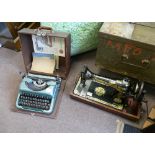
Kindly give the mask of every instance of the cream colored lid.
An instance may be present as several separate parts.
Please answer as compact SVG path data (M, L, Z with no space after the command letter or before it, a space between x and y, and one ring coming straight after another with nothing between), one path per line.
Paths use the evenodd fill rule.
M113 35L119 36L125 38L131 39L132 38L132 34L134 29L134 24L132 24L125 22L113 22L109 23L104 23L101 28L100 31L101 32L102 32Z

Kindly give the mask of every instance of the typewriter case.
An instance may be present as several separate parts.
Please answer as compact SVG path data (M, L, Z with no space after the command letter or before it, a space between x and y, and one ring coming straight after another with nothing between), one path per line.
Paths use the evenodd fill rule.
M28 110L28 112L21 110L18 109L19 112L31 114L40 116L44 117L55 118L58 110L59 104L60 106L61 99L65 85L67 76L69 72L70 66L70 41L71 37L69 33L59 32L55 32L51 30L53 29L46 27L40 27L37 29L29 29L25 28L19 31L19 36L21 44L21 47L25 69L27 73L31 73L37 75L37 74L40 75L59 77L62 79L61 82L60 92L59 93L57 97L56 105L55 109L52 114L48 115L42 114L35 112L36 113L30 112ZM33 35L38 35L38 32L44 32L44 37L47 36L51 38L52 39L53 37L57 38L61 38L64 42L64 48L63 52L61 51L60 50L59 61L59 68L54 70L53 74L45 73L32 70L31 69L32 64L33 60L33 55L32 55L34 51L32 36Z
M42 28L34 29L29 29L25 28L21 30L18 32L19 34L21 44L21 48L24 62L26 71L27 73L42 74L50 76L58 76L64 79L66 79L69 72L70 66L70 38L71 38L69 33L59 32L53 32L50 28L46 27L40 27ZM46 73L38 72L31 70L32 63L33 59L32 54L34 51L32 39L32 35L37 35L38 31L42 31L46 33L45 35L46 35L52 38L55 37L61 38L64 39L64 44L65 44L63 56L59 56L59 69L54 71L54 72L55 73L51 74Z

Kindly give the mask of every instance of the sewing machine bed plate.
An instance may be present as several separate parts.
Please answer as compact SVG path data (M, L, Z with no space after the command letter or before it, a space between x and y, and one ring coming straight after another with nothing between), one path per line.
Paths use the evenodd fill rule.
M134 115L123 111L121 106L119 107L118 107L115 105L110 106L110 104L106 102L104 103L102 103L97 100L87 97L84 95L79 95L77 91L75 94L75 91L79 85L80 78L81 78L79 74L76 79L77 79L75 83L75 87L74 88L71 92L70 94L71 98L75 99L81 102L85 103L89 105L91 105L100 109L116 114L128 119L132 120L133 121L138 121L140 118L140 111L141 107L138 108L138 112L137 115ZM84 89L90 90L87 87ZM91 93L88 90L87 94Z

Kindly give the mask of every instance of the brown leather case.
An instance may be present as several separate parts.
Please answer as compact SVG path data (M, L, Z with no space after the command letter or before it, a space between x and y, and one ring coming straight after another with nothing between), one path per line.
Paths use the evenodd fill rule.
M26 71L29 72L37 74L44 74L44 73L37 72L31 71L32 61L33 60L32 53L34 52L32 39L32 35L35 34L37 35L37 33L36 29L30 29L24 28L18 32L19 34L21 44L21 48ZM58 76L64 79L66 79L69 72L70 66L70 47L71 37L69 33L59 32L54 32L50 30L48 30L47 35L52 38L53 37L60 37L65 39L65 57L60 57L59 60L60 68L56 71L53 74L53 76ZM47 74L45 75L50 75L52 76L52 74Z
M32 37L33 34L37 34L37 31L38 29L31 29L25 28L19 31L19 36L21 44L21 48L24 62L26 71L28 73L38 74L52 76L57 76L62 78L61 86L57 99L54 111L53 110L52 114L48 115L35 112L31 112L17 109L14 107L13 111L18 112L20 112L34 116L34 115L38 116L51 118L55 118L58 111L63 93L65 87L67 75L68 75L70 67L70 49L71 37L69 33L59 32L53 32L50 28L44 27L42 27L38 30L45 31L46 31L46 35L50 36L51 38L54 37L59 37L64 38L65 44L65 57L59 57L59 65L60 63L59 69L58 69L52 74L43 73L39 72L32 71L31 69L33 58L32 54L34 51Z

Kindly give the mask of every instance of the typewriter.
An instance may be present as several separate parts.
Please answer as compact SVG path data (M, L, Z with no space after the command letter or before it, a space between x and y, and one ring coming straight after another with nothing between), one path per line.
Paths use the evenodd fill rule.
M34 112L44 113L45 114L49 114L53 112L57 97L61 84L61 78L57 77L53 77L41 75L36 75L28 73L23 79L20 85L19 90L18 96L16 102L16 107L19 109L26 110Z
M128 78L127 77L120 79L113 79L106 77L101 76L96 74L89 70L87 66L85 66L81 72L80 76L77 81L76 85L73 91L74 96L73 94L72 96L78 99L79 98L85 102L88 102L92 104L101 105L99 106L105 105L114 109L132 114L137 115L139 105L142 101L144 97L145 91L143 88L144 87L144 83L140 81L136 81Z

